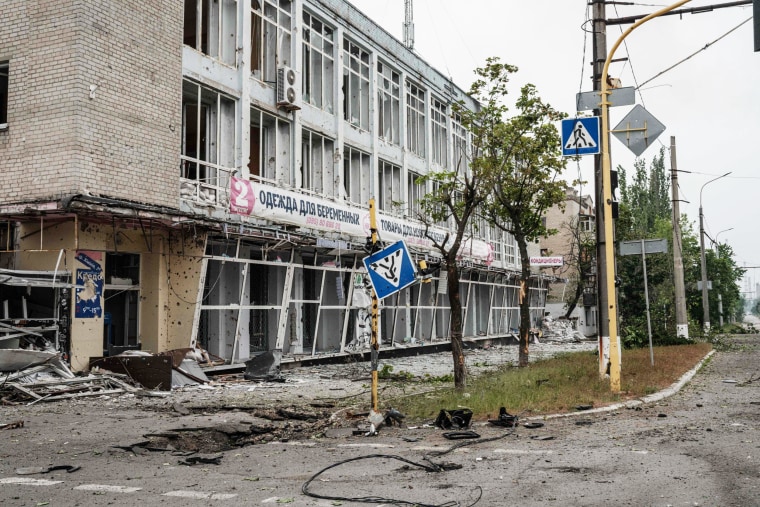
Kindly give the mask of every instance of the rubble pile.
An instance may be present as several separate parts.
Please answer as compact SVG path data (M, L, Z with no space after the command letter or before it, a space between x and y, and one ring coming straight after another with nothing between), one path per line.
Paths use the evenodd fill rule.
M571 342L578 343L585 340L584 335L574 328L573 322L567 319L561 319L555 320L548 316L543 319L541 330L543 339L548 341Z

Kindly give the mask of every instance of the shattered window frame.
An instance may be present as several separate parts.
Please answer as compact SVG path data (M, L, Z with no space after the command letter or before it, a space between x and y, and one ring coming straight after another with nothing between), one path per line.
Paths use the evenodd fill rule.
M251 0L251 35L251 74L258 80L270 83L276 83L276 74L278 67L290 67L292 32L292 0Z
M334 140L307 129L302 129L302 138L301 177L301 189L311 193L335 198L334 183L335 164L334 159Z
M426 157L426 147L425 149L426 135L425 90L407 79L406 84L406 108L407 120L406 127L407 137L406 141L408 150L422 158Z
M401 176L401 167L384 160L380 159L378 163L379 188L378 191L378 209L388 212L395 215L399 215L401 210L398 202L402 199Z
M370 52L348 39L344 37L343 44L344 65L343 70L343 108L344 120L354 126L366 131L370 130L369 106L370 92Z
M448 107L445 102L435 97L431 97L431 158L433 163L445 168L449 167L448 152L448 129L447 125L448 115Z
M364 207L368 207L368 203L371 195L371 155L368 153L350 146L346 145L344 149L344 159L343 182L346 200L352 203Z
M185 0L184 7L184 44L211 57L219 60L226 64L235 66L237 54L236 50L237 28L237 0Z
M377 66L378 92L377 90L378 100L378 136L391 144L400 145L400 125L401 79L401 74L379 60Z
M249 173L252 180L261 181L295 187L295 176L291 170L292 161L291 136L291 122L252 106L250 118L250 146Z
M182 86L182 136L180 177L182 197L220 206L224 205L224 199L229 187L229 178L235 170L234 162L236 149L235 120L236 100L218 91L195 82L185 79Z
M319 18L304 10L303 15L302 33L303 39L302 52L302 77L303 101L329 113L333 113L334 79L334 50L335 44L334 37L335 33L334 29Z

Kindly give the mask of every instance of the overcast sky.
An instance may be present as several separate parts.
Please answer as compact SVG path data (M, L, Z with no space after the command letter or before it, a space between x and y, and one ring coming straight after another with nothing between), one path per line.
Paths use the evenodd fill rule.
M739 266L760 266L760 53L753 52L752 5L719 9L707 13L663 16L647 22L628 35L613 57L628 59L611 65L609 74L622 80L622 86L640 87L635 100L667 128L641 156L649 164L663 145L666 149L666 169L670 170L670 136L676 137L677 165L678 173L681 201L681 211L694 225L695 234L699 232L700 189L706 233L712 238L732 246ZM588 20L592 13L585 0L414 0L415 52L466 91L473 80L473 69L484 65L486 58L493 55L519 68L512 90L515 96L524 82L536 85L543 100L574 117L576 92L592 90L591 74L592 40ZM404 18L404 0L348 0L386 30L401 41ZM651 13L672 3L647 3L607 6L608 19ZM567 180L572 180L580 174L589 184L581 191L593 194L593 157L585 156L580 164L568 164ZM611 142L612 167L623 165L631 174L635 156L614 137ZM607 37L609 49L630 25L608 26ZM754 282L760 282L760 270L750 269L741 291L754 290ZM685 9L721 4L729 0L692 0L680 8ZM610 109L611 127L615 127L632 106ZM684 59L679 65L656 78L652 78ZM730 175L713 182L708 181L730 171Z

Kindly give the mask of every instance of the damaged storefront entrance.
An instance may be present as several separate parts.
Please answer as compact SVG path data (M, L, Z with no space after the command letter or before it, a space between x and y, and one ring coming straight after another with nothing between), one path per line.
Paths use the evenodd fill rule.
M140 349L139 334L139 323L140 271L140 255L124 253L106 253L104 300L104 319L103 347L105 356L111 356L116 355L125 350L133 350Z

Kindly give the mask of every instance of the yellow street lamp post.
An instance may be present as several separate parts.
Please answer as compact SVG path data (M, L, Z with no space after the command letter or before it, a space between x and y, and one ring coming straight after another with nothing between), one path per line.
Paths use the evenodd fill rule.
M619 392L621 388L620 374L621 370L621 349L617 326L617 312L615 292L615 272L612 213L611 174L611 168L609 144L609 97L610 91L607 81L608 69L615 52L625 38L635 29L651 19L658 17L686 3L691 0L681 0L667 7L657 11L637 21L622 34L613 46L606 59L601 76L601 124L602 168L604 223L605 255L606 265L606 287L609 310L610 378L610 387L612 392Z

